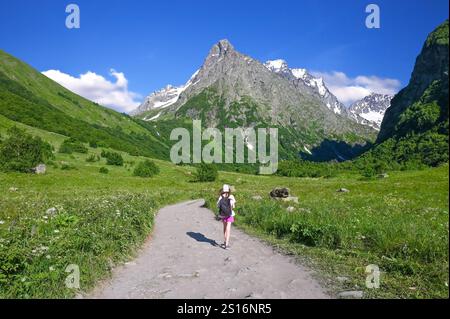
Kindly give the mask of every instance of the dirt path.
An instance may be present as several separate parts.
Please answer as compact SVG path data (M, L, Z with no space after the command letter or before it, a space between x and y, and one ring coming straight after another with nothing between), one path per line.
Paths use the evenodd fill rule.
M230 250L224 250L218 246L222 241L222 223L215 220L210 210L201 207L205 201L197 200L166 207L160 210L155 220L155 225L152 237L143 247L137 259L115 269L112 278L99 285L87 298L172 298L176 299L195 298L329 298L325 291L312 276L312 272L297 263L291 258L275 252L272 248L234 228L231 233Z

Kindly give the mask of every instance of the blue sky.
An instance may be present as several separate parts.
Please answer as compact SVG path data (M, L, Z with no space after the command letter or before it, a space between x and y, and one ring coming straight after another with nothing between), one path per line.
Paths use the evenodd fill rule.
M32 65L40 71L57 70L66 75L77 78L91 70L85 80L99 80L99 92L107 91L108 85L116 85L136 103L147 94L168 84L182 85L201 65L211 46L220 39L227 37L237 50L262 61L280 58L285 59L291 67L302 67L324 76L326 82L333 82L337 73L345 75L347 85L354 85L358 76L381 80L390 79L399 81L397 86L406 86L416 58L428 33L448 17L448 0L342 0L252 1L174 0L168 1L70 0L10 1L0 0L0 48ZM366 15L365 8L368 3L377 3L381 10L381 29L366 29L365 24ZM77 3L81 12L81 29L70 29L65 28L66 7L70 3ZM111 69L116 70L115 77L109 73ZM116 109L126 109L120 105Z

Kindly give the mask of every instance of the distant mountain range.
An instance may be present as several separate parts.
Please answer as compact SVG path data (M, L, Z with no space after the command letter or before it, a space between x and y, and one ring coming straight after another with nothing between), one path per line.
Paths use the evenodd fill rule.
M330 110L336 114L350 118L360 124L369 126L377 130L379 130L384 113L389 106L393 96L381 94L373 93L354 103L348 108L343 105L330 91L327 87L322 78L313 77L305 68L290 68L285 60L279 59L267 61L263 64L267 69L289 81L294 86L319 100ZM149 112L167 107L177 102L179 97L186 88L193 84L193 79L197 76L198 70L186 84L178 87L170 85L149 95L139 107L130 114L136 116ZM152 121L159 119L160 113L143 118Z
M222 40L212 47L202 66L189 80L185 85L178 87L169 86L148 96L140 107L133 112L133 116L150 121L162 121L175 118L201 119L205 125L221 128L243 126L278 126L284 130L284 144L293 154L300 153L320 159L340 159L352 157L354 153L348 151L357 143L362 145L374 138L376 131L361 119L362 124L358 123L343 104L328 90L322 79L315 78L304 69L290 69L284 60L269 61L264 64L235 50L230 41ZM323 151L320 144L325 141L345 142L349 148L345 150L340 146Z

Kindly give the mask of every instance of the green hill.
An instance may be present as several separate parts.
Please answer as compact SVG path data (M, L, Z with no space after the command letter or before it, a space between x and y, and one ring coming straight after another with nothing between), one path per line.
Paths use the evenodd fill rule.
M10 120L66 136L74 137L83 142L95 142L100 146L109 147L128 152L132 154L149 156L164 159L168 158L169 146L160 140L156 131L150 131L140 124L140 121L87 100L75 94L56 83L28 65L8 54L0 50L0 114Z
M449 106L448 76L449 66L449 24L448 19L433 31L428 37L420 54L417 58L412 76L409 84L394 97L390 108L386 111L377 140L377 144L371 151L364 155L363 159L372 158L392 163L402 163L409 162L422 165L435 166L448 162Z

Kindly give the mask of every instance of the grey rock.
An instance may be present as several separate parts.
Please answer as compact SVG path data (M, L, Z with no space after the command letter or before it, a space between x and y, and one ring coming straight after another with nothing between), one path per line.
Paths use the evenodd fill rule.
M299 203L299 201L298 197L290 196L289 196L285 198L282 198L282 201L288 202L292 202Z
M291 213L295 211L295 207L291 206L290 205L287 209L287 211Z
M384 174L380 174L379 177L379 178L384 179L382 178L387 178L390 176L386 173L382 173Z
M46 165L44 164L39 164L39 165L32 169L32 171L36 174L45 174L46 172Z
M290 190L287 188L275 188L269 193L270 197L275 198L288 198Z
M256 195L251 197L253 198L251 199L259 201L262 200L262 196L258 195Z
M11 192L17 192L18 190L18 188L14 187L10 187L9 190Z
M359 299L363 298L364 294L363 291L343 291L345 292L340 292L338 295L339 298L344 299Z
M349 278L347 277L341 276L339 276L335 279L340 282L345 282L349 281Z
M341 188L337 191L341 193L346 193L351 192L347 189L345 188Z
M58 208L53 207L51 208L50 208L46 211L46 215L52 216L56 214L58 210L56 209Z

